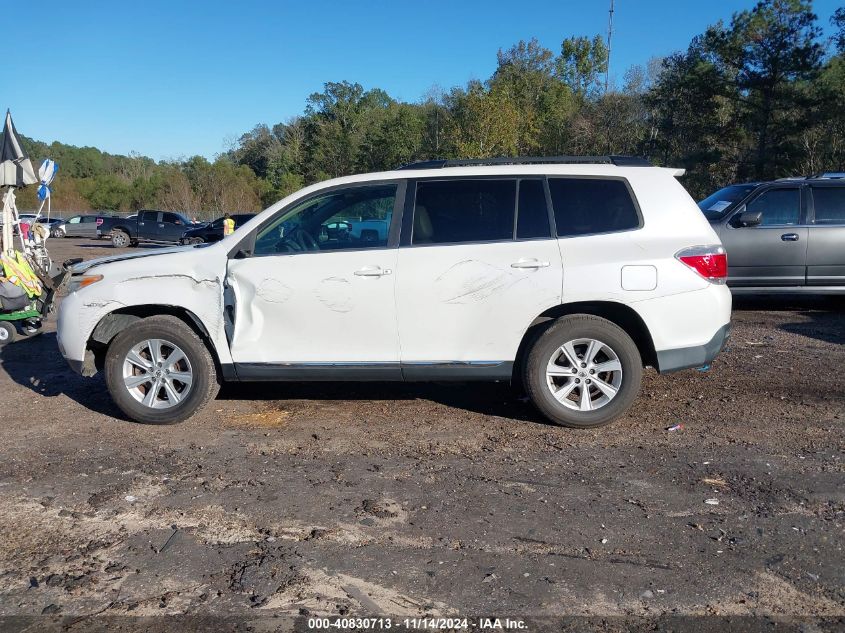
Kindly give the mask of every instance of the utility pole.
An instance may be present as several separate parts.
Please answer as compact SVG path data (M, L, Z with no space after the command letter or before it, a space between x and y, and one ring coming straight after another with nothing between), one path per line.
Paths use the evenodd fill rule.
M610 56L611 58L611 47L613 28L614 0L610 0L610 4L607 37L607 54L604 93L607 93L609 86Z

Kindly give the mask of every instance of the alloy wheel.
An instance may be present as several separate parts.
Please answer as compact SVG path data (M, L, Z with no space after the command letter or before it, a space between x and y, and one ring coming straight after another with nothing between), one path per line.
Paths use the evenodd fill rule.
M186 354L176 345L164 339L148 339L133 346L126 355L123 364L123 381L126 388L135 400L148 407L156 409L166 409L177 405L185 399L191 390L194 378L192 366Z
M554 398L563 405L571 409L583 412L592 411L604 407L614 399L621 388L623 374L621 362L617 354L610 346L599 340L588 338L580 338L565 343L554 352L548 362L546 370L546 382Z

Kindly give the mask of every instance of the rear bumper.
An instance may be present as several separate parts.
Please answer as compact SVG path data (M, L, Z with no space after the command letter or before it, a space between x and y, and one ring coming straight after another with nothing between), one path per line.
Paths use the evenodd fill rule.
M708 342L703 345L689 347L656 351L659 373L668 373L684 369L700 367L709 363L721 352L730 336L731 327L729 323L722 326Z

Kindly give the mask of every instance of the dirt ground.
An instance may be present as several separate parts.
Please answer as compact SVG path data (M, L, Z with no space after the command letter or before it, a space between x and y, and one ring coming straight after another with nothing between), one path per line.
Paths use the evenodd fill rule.
M610 631L617 616L698 616L798 618L807 631L845 628L845 300L785 298L737 301L730 346L707 372L687 371L665 376L647 371L641 394L627 417L594 432L552 427L505 384L290 384L228 385L203 413L177 426L144 426L124 421L109 399L101 376L86 379L73 374L58 353L52 321L41 335L4 347L0 358L0 628L41 630L49 620L86 628L107 616L186 615L267 624L274 615L596 616ZM107 242L52 239L54 259L115 253Z

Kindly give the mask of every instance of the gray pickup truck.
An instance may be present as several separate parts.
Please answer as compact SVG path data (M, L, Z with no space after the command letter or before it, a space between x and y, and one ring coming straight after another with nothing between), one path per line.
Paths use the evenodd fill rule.
M118 247L135 246L141 242L166 243L175 244L179 243L185 231L194 226L190 220L178 212L153 210L140 210L137 215L129 218L109 218L104 220L99 229L103 235L109 235L114 246Z
M734 294L788 293L793 294L845 294L845 177L836 175L807 178L791 178L768 182L759 182L729 185L698 203L700 208L717 232L728 255L728 284Z

